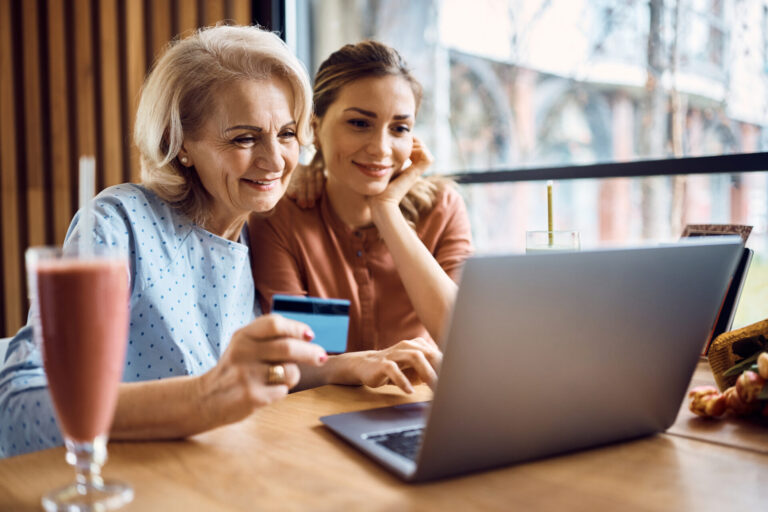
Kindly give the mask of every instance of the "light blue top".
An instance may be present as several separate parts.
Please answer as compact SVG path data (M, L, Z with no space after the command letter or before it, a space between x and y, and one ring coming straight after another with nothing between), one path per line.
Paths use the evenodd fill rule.
M94 199L94 234L98 243L125 249L129 255L131 278L131 318L127 354L123 380L127 382L204 373L216 364L234 332L260 314L255 296L245 227L239 243L223 239L201 228L146 188L131 183L107 188ZM57 427L42 365L41 349L31 336L32 330L29 323L12 339L4 362L0 360L0 458L64 444ZM73 220L66 238L65 247L78 239L78 213Z

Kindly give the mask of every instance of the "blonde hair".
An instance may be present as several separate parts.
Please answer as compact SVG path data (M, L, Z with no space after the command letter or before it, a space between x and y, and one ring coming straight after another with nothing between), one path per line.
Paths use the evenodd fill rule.
M352 82L365 78L394 75L404 78L409 84L414 95L417 112L422 98L422 86L412 75L401 55L393 48L376 41L369 40L354 44L347 44L332 54L321 64L315 77L315 84L313 92L314 114L318 119L323 117L332 103L336 100L341 89ZM433 208L437 192L443 187L454 184L453 180L440 176L433 176L425 178L419 178L400 202L399 207L408 224L414 229L419 220L420 216ZM325 165L322 153L318 147L310 166L316 169L324 169Z
M141 154L141 181L162 198L172 204L200 225L204 222L212 199L203 186L195 170L181 165L177 157L185 137L195 134L215 106L215 94L220 87L244 79L263 80L278 76L289 83L293 93L293 114L297 124L297 139L302 146L310 142L311 89L305 67L277 35L255 26L214 26L200 29L188 38L172 42L166 52L158 59L143 86L136 116L133 138Z

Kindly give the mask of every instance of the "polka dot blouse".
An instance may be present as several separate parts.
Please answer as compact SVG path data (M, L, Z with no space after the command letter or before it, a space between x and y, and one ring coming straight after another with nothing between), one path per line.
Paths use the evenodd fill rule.
M94 235L97 244L121 248L129 255L131 283L129 338L123 380L128 382L204 373L215 365L235 330L251 321L259 312L255 298L245 228L240 243L223 239L199 227L141 185L125 184L106 189L94 199L95 222ZM27 325L12 339L4 362L0 362L0 458L63 444L46 385L39 344L33 339L31 326ZM66 237L65 245L76 243L80 236L77 213Z

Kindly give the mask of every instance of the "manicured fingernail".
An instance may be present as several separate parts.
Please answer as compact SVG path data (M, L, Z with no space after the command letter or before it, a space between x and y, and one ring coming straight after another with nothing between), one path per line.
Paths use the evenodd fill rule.
M319 363L323 364L324 363L327 361L328 357L326 354L324 354L318 357L318 359Z
M310 329L308 329L304 331L304 337L307 341L311 341L315 336L314 332Z

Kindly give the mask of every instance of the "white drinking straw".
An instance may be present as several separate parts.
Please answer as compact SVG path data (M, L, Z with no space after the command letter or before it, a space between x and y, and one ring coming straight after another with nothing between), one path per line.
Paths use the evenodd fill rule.
M81 156L79 160L79 205L81 214L80 223L80 231L79 248L81 253L87 255L92 255L94 251L93 243L94 215L92 209L92 199L94 195L95 185L95 161L93 156Z

